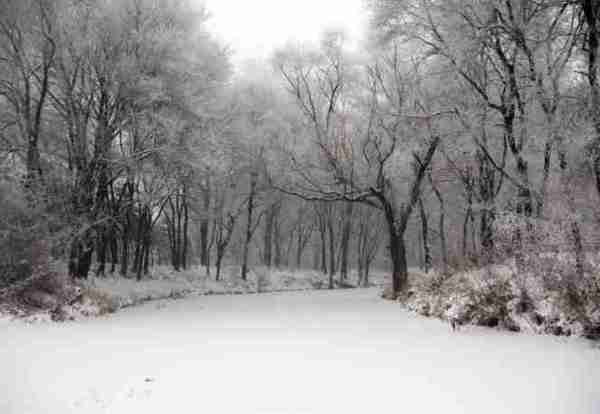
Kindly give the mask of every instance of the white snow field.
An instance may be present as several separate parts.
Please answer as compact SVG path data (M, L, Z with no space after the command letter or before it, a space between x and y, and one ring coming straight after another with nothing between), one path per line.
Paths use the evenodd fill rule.
M44 323L0 322L0 414L174 413L397 413L490 414L495 413L600 414L600 349L583 340L509 333L472 327L453 333L446 323L405 312L398 304L381 300L376 289L207 296L152 302L105 317L64 323Z

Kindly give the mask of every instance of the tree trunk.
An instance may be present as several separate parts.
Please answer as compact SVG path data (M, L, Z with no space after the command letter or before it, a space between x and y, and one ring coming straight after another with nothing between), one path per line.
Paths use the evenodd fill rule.
M418 231L418 245L416 248L418 256L419 269L424 271L425 267L423 251L423 233L422 231Z
M85 234L80 238L75 238L71 244L69 267L69 275L74 278L81 279L86 279L88 275L91 266L93 250L94 250L93 242L90 235Z
M140 279L141 274L142 262L142 257L143 253L142 248L143 241L144 223L145 221L143 209L139 206L138 211L137 230L135 240L135 248L134 259L132 264L131 271L136 275L136 279Z
M274 228L275 218L275 214L274 209L272 204L268 209L265 219L264 242L263 265L270 269L272 262L272 240Z
M116 235L112 234L110 236L110 240L111 264L111 268L110 272L112 275L116 271L116 267L118 263L118 244L117 240Z
M299 233L297 240L296 253L296 268L299 269L302 267L302 255L305 245L304 246L304 241L302 238L300 230Z
M209 242L208 238L209 234L209 220L210 198L210 178L211 177L207 176L206 181L206 185L203 191L203 201L204 213L201 220L200 227L200 234L201 264L203 266L208 266L209 260Z
M282 240L281 230L279 218L276 216L274 226L274 236L275 258L274 263L276 268L280 268L282 265L282 248L281 244Z
M102 229L99 233L97 237L97 260L98 266L96 270L96 276L105 276L106 263L108 236L106 229Z
M462 253L463 259L467 259L469 255L468 254L468 237L469 223L471 219L473 213L472 200L472 192L469 188L467 196L467 208L465 213L465 217L463 223L462 246Z
M217 247L216 267L216 276L215 280L218 281L220 280L221 272L221 266L224 253L223 249Z
M358 276L357 285L362 287L363 283L364 273L363 275L364 267L364 261L365 255L364 253L365 249L364 242L364 237L365 225L361 222L359 225L359 233L357 239L357 270Z
M445 206L443 196L436 185L430 173L429 177L431 185L435 195L438 200L439 204L439 228L440 246L442 258L442 267L445 275L448 271L448 256L446 239L445 226Z
M183 197L182 201L183 205L183 222L182 239L181 260L180 260L182 268L185 270L188 266L188 245L189 237L188 239L189 216L189 212L187 196L187 190L184 184L183 193Z
M393 293L396 295L403 291L406 286L408 278L408 273L406 257L406 250L403 237L394 227L394 223L388 223L388 228L390 240L390 252L392 264L392 285Z
M144 247L145 253L144 251L143 270L144 275L148 275L149 273L151 249L152 244L151 241L151 236L148 236L148 239L145 244Z
M176 271L180 271L182 264L181 260L182 256L182 220L181 199L181 195L182 194L178 193L176 199L176 218L175 241L175 258L174 256Z
M334 284L334 277L336 272L335 259L335 236L332 213L330 209L327 219L327 229L329 236L329 288L333 290Z
M447 245L445 229L445 214L443 205L442 204L440 212L439 224L440 240L440 247L442 255L442 265L444 274L447 274L449 269L448 270L449 263Z
M431 267L432 261L429 244L428 231L428 224L427 217L422 200L420 196L418 201L421 221L422 242L424 262L424 270L427 274Z
M422 181L435 153L440 140L439 136L435 136L430 143L425 157L421 159L415 154L415 176L412 183L408 202L398 212L383 191L371 190L380 202L383 209L388 229L390 245L390 252L392 263L392 282L393 296L396 296L406 288L408 280L408 272L406 256L406 248L404 238L405 231L415 205L420 199Z
M350 237L352 229L352 223L353 203L347 202L345 207L345 219L341 243L341 256L340 275L340 279L343 281L347 279L348 275L348 261L349 247Z
M480 213L480 228L479 232L482 255L483 262L487 264L491 262L493 258L494 242L495 198L497 189L495 187L495 172L494 168L486 157L478 150L479 170L479 193L483 207ZM527 175L526 170L523 174Z
M256 189L258 174L254 171L250 173L250 190L247 208L247 218L245 238L244 242L243 251L241 272L241 276L242 280L247 280L249 248L252 237L253 218L254 200Z
M128 234L127 228L125 228L122 237L121 260L120 275L126 278L127 274L129 257Z
M320 226L320 241L321 239L320 246L321 270L323 274L327 274L327 258L326 249L327 245L326 238L327 234L326 233L326 227L324 224Z
M600 24L599 20L600 6L596 0L582 0L581 4L584 19L587 27L585 39L586 43L587 61L587 73L588 83L590 87L591 101L591 113L594 125L595 134L591 149L592 167L594 171L596 182L596 191L600 197L600 85L598 81L598 72L600 64L599 60L600 34Z

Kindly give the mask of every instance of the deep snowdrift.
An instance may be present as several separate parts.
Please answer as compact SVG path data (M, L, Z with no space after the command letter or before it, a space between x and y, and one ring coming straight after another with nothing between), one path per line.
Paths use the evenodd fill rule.
M394 303L380 300L377 289L192 297L181 300L152 302L102 318L55 324L0 323L0 414L90 413L130 414L177 413L368 413L391 412L460 414L498 413L591 414L600 413L600 351L584 340L507 333L471 326L453 334L447 324L403 311Z

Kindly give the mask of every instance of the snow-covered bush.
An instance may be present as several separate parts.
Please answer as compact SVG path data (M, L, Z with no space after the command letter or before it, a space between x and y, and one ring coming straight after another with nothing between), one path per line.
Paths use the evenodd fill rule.
M459 324L472 324L512 330L559 335L574 335L600 339L600 282L600 267L596 262L596 256L592 256L588 261L589 267L583 280L578 280L568 288L567 280L572 280L572 256L565 254L544 254L544 264L540 261L537 266L537 270L533 267L519 273L513 260L504 265L491 265L481 269L455 273L449 277L432 272L427 274L421 273L411 275L409 293L404 302L407 308L422 315L435 317ZM533 263L530 258L527 262L530 267ZM576 289L576 295L572 294L570 289Z

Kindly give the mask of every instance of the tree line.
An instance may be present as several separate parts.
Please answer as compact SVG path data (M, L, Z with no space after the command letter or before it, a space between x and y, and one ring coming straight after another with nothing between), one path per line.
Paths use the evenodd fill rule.
M328 275L330 287L347 282L350 273L357 270L359 283L366 286L372 267L391 269L394 295L406 290L409 266L418 264L426 271L434 267L446 274L469 265L479 266L512 257L523 267L531 253L560 248L573 254L575 275L585 272L586 251L597 247L597 198L600 194L600 93L598 63L600 5L593 1L502 1L372 0L368 5L372 18L367 44L359 51L348 49L342 32L325 32L319 45L288 44L277 51L258 73L235 76L228 49L207 31L208 13L180 0L87 1L83 0L8 0L0 5L0 114L3 264L4 284L9 284L31 271L32 240L46 240L56 258L67 261L69 273L76 278L113 273L142 279L155 264L167 264L177 271L200 265L219 280L224 265L235 263L243 280L254 266L312 268Z

